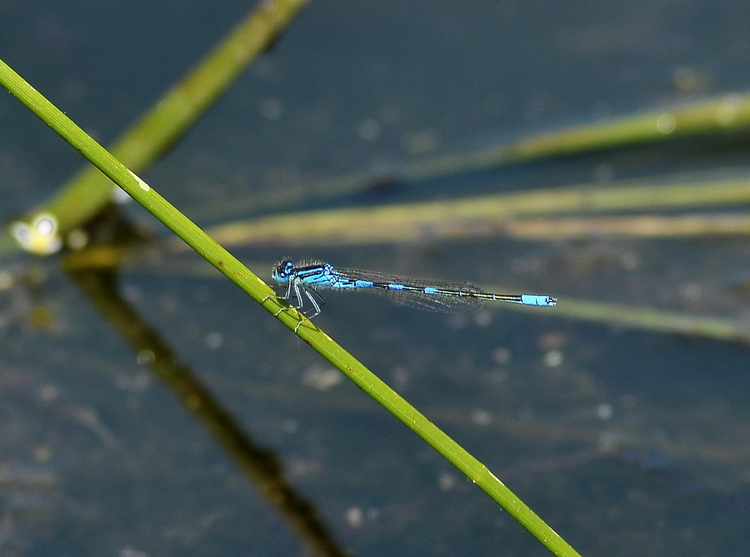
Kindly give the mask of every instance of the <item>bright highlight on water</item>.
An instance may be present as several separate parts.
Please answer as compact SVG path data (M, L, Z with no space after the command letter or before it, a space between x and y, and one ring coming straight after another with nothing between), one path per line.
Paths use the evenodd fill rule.
M272 277L279 285L286 286L285 300L297 299L296 309L306 315L306 320L314 318L321 312L321 302L325 301L317 291L322 288L340 291L367 291L387 294L398 303L422 309L449 313L469 309L478 309L485 300L499 301L539 307L554 307L557 302L556 298L547 295L525 294L500 294L490 293L471 283L394 276L379 272L335 267L328 263L317 261L301 262L298 266L291 259L284 259L274 266ZM312 305L312 310L302 311L307 302Z

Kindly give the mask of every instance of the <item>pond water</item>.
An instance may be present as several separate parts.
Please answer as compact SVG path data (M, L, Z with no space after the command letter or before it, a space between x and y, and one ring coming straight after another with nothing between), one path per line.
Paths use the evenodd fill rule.
M546 555L545 549L448 463L236 289L192 256L170 256L133 263L118 274L64 273L56 259L3 262L17 280L0 290L0 553L10 555L385 555ZM639 2L626 4L415 1L370 3L312 2L280 40L166 157L145 173L149 183L189 215L274 193L292 182L363 171L378 175L412 161L486 147L535 131L747 88L749 4L738 2ZM329 294L318 324L485 464L583 555L747 555L750 545L747 523L750 452L748 346L581 322L544 310L513 312L491 305L474 314L444 315L417 312L368 295ZM349 266L475 282L488 289L504 284L575 298L744 319L747 315L747 239L719 237L695 240L600 239L527 243L495 238L398 246L336 247L293 253ZM249 8L241 2L159 3L59 4L3 2L2 58L99 139L110 141L191 66ZM699 141L685 149L646 147L446 177L357 196L315 200L296 196L288 208L384 203L579 183L605 174L616 179L682 172L744 172L746 147L742 141L703 150ZM0 102L0 214L6 219L46 199L82 164L76 154L7 94ZM236 250L264 279L287 247ZM148 216L131 207L129 217L157 229ZM203 225L221 221L221 212L204 218Z

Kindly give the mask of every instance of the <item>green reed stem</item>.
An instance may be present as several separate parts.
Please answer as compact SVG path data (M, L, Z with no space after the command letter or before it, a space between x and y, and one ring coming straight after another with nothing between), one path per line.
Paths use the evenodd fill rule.
M567 543L480 462L435 425L320 329L308 322L297 329L301 316L277 298L274 291L239 261L83 131L0 59L0 83L107 176L150 212L169 229L286 326L295 331L308 344L460 470L499 504L515 519L556 556L578 556L577 552Z

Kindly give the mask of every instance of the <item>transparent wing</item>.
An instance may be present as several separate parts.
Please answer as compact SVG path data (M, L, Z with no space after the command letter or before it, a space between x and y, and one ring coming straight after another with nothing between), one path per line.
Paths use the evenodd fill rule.
M395 290L379 287L372 288L340 289L333 290L353 290L370 292L384 296L396 303L424 310L445 313L453 313L478 309L482 304L483 300L469 296L463 297L458 295L430 294L409 289L401 290ZM485 292L478 286L469 282L462 282L424 279L412 277L401 277L374 271L368 271L356 269L336 269L342 277L352 280L372 281L377 283L386 284L391 283L404 285L408 288L422 289L426 287L459 292L464 292L468 294Z

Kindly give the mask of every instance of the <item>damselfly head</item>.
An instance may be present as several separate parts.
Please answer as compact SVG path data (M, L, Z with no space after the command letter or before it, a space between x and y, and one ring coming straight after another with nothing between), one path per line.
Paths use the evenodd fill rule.
M295 266L291 259L285 258L275 264L272 274L273 279L280 284L286 284L288 281L294 270Z

